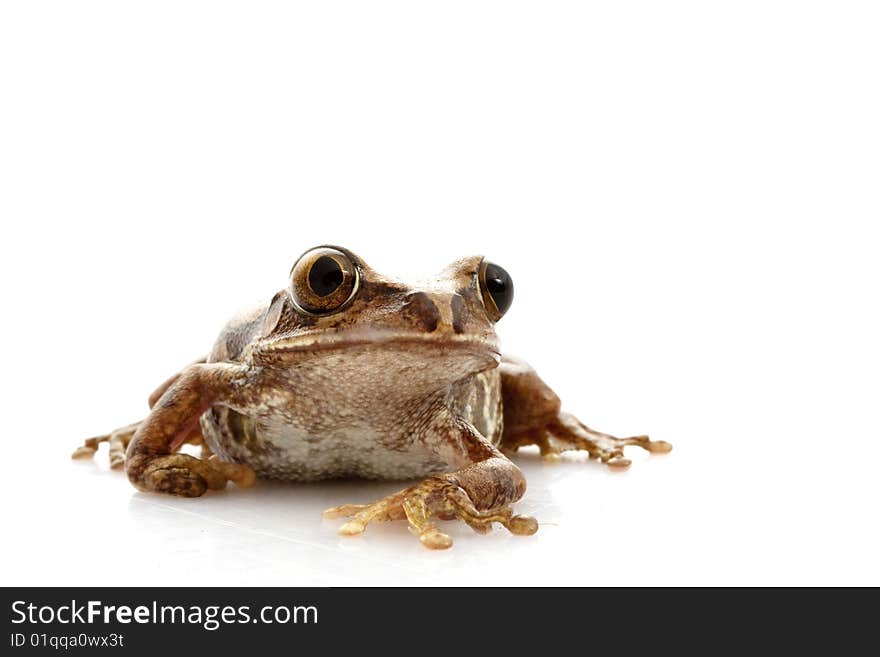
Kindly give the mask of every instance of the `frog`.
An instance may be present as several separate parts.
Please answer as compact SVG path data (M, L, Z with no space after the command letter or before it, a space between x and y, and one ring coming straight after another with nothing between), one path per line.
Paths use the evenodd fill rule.
M337 245L321 245L308 250L295 260L285 286L266 302L235 315L222 330L208 354L168 378L148 397L149 414L141 421L89 439L73 452L74 459L92 457L102 443L109 443L110 467L124 470L133 486L144 492L193 497L225 489L230 481L239 487L252 487L258 478L305 482L339 478L416 481L397 492L370 503L345 504L325 510L324 518L344 520L338 531L345 536L361 535L371 523L403 520L425 548L448 549L454 542L438 521L460 520L481 534L499 524L515 535L533 535L539 527L535 518L515 513L513 507L526 493L526 478L514 460L521 449L534 446L546 461L558 460L565 451L580 451L616 470L631 464L623 449L633 445L653 453L670 452L671 444L643 435L621 438L591 429L562 407L560 398L525 361L503 354L495 327L510 308L514 293L513 279L505 269L482 256L462 257L428 280L408 282L381 274L352 251ZM182 449L185 444L202 447L199 456Z

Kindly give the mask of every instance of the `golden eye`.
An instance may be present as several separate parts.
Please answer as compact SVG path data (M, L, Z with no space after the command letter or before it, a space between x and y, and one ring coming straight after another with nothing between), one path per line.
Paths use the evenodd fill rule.
M496 322L506 313L513 301L514 291L513 281L507 271L495 264L484 260L479 271L479 282L484 304L491 320Z
M350 256L338 249L331 247L319 247L308 251L300 257L292 269L290 277L290 294L295 305L303 312L314 315L327 314L338 311L352 299L357 291L359 280L358 270Z

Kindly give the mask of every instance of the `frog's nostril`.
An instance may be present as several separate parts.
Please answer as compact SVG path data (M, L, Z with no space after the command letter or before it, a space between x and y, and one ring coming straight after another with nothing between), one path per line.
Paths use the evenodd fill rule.
M423 292L417 292L409 295L405 304L402 310L402 314L410 321L426 332L432 332L436 330L440 322L441 318L440 313L435 303Z
M454 294L451 303L453 329L456 334L460 334L464 332L464 327L468 317L468 311L463 297L459 294Z

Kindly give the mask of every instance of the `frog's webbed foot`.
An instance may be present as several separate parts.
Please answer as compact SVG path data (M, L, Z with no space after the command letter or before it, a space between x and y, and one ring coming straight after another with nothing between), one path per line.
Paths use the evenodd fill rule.
M613 468L627 468L632 462L624 456L624 448L633 444L652 453L669 453L672 449L672 445L665 441L651 441L647 435L619 438L589 428L571 414L560 412L555 419L542 429L536 441L542 456L547 460L555 460L563 451L576 450L588 451L590 458L597 459Z
M324 518L351 518L338 530L341 535L355 535L363 533L369 523L385 521L407 519L411 533L416 535L424 546L431 549L446 549L452 546L452 538L439 530L429 518L434 517L446 520L459 518L480 534L490 531L492 523L497 522L514 534L529 535L537 532L537 523L534 518L514 515L510 504L486 511L478 510L465 490L443 475L430 478L414 486L388 496L372 504L362 505L344 505L325 510Z

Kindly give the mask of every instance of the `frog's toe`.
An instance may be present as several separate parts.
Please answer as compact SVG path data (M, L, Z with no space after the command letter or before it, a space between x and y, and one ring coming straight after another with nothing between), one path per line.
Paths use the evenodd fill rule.
M96 447L93 447L86 444L80 446L72 453L71 458L74 459L81 459L92 458L97 451Z
M402 492L389 496L371 504L346 504L326 509L323 513L323 518L328 519L351 518L339 528L338 533L345 536L353 536L363 533L369 523L400 519L405 518L402 506Z
M450 536L440 531L437 528L431 527L419 533L419 540L426 548L436 550L447 549L453 546L453 541Z
M322 516L326 519L334 519L350 517L367 508L370 505L362 504L346 504L324 510Z
M338 532L340 535L351 536L362 534L366 530L366 525L364 522L357 520L350 520L341 526Z
M561 452L558 450L552 449L554 450L541 451L541 457L543 462L548 463L558 463L561 459Z
M92 458L97 451L101 443L109 441L110 437L110 434L87 438L83 443L83 444L75 449L71 456L72 459L81 459Z
M645 446L645 447L649 452L656 453L667 453L671 452L673 448L671 443L661 440L653 441L649 440Z
M195 459L201 463L208 463L212 469L227 481L231 481L237 486L241 488L248 488L255 485L257 477L256 472L249 465L221 461L215 454L208 459ZM225 487L225 480L221 487Z
M538 530L538 522L534 517L528 516L512 516L506 525L506 528L512 533L518 535L534 535Z

